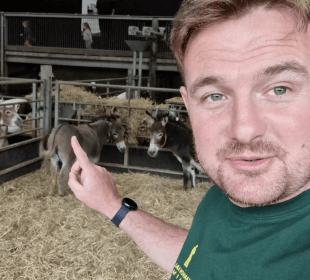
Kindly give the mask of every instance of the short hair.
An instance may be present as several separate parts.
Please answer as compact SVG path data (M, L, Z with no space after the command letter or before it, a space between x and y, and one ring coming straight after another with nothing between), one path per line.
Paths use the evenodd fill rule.
M255 8L262 7L266 9L283 10L288 11L292 14L295 21L295 29L307 31L307 27L310 20L309 5L306 0L184 0L173 21L173 26L170 37L170 47L177 61L177 65L184 82L184 56L188 41L193 33L196 33L210 25L216 23L223 22L232 18L238 19L254 10Z

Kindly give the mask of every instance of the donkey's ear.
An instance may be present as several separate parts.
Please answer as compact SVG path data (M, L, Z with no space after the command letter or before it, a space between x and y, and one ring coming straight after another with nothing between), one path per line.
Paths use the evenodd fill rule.
M115 115L115 117L120 117L118 112L116 108L117 107L112 107L111 110L111 114Z
M20 107L20 104L15 104L14 106L15 108L15 110L17 113Z
M106 119L106 121L109 127L110 126L111 126L114 119L112 116L108 116Z
M146 119L149 126L152 126L155 121L155 118L147 111L145 111L146 115Z
M169 116L164 116L161 121L162 126L164 127L167 123L169 118L167 117Z

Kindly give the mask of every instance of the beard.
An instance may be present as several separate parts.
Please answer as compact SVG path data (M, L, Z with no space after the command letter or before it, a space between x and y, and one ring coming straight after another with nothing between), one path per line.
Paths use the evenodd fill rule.
M299 194L304 187L309 183L310 177L310 145L309 141L303 145L296 162L289 162L289 153L278 144L266 140L262 140L249 144L242 144L232 139L216 151L217 164L212 164L208 163L203 151L195 144L196 158L207 175L232 202L237 205L243 207L251 207L256 206L260 207L281 202ZM230 156L241 157L247 150L256 155L269 155L274 156L273 161L269 167L260 171L242 170L233 167L228 161Z

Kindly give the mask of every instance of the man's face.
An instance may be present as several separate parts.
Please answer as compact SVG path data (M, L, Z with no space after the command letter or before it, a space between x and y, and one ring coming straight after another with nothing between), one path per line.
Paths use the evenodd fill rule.
M186 49L185 58L185 72L186 88L182 87L181 92L190 116L194 134L197 156L203 168L213 181L225 192L232 202L243 207L255 205L260 206L285 201L308 189L310 185L310 88L309 80L310 50L310 33L293 32L294 22L289 13L272 10L257 9L253 12L239 19L228 21L208 27L191 38Z

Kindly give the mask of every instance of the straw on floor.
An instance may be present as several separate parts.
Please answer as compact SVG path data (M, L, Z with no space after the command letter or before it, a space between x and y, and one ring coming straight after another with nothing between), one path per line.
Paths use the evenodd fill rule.
M100 280L121 279L149 280L166 280L170 278L168 274L156 266L134 243L123 231L113 226L109 220L101 214L87 207L76 199L69 188L68 195L61 197L57 195L52 196L48 195L52 179L45 165L42 169L14 180L4 183L0 187L0 279L14 280L29 279L59 279ZM177 180L144 174L130 174L114 174L116 184L121 195L129 197L135 200L141 209L145 210L170 223L189 229L197 206L210 186L210 183L199 183L197 188L186 192L182 188L182 179Z

